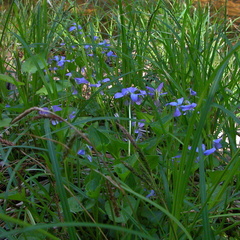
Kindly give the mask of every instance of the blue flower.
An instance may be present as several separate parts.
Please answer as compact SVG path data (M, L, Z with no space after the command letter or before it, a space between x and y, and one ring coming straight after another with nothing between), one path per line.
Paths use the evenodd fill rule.
M69 119L71 119L75 118L76 114L76 111L74 111L69 115Z
M70 72L66 73L65 76L67 76L72 77L72 73Z
M113 51L110 51L106 53L107 57L117 57L116 53L115 55Z
M163 95L167 94L167 92L161 93L162 89L164 84L163 83L159 83L161 84L155 89L151 87L147 87L149 86L145 87L148 89L149 92L147 93L152 96L155 94L157 95L157 97L161 95Z
M194 96L198 95L196 94L198 93L190 88L189 91L190 91L190 95Z
M48 107L42 107L43 111L39 111L40 116L41 115L46 115L50 113L46 112L49 111ZM46 111L44 111L45 109Z
M116 93L114 96L115 99L125 97L123 96L130 95L131 100L137 104L138 105L140 105L142 102L142 97L146 95L146 91L144 90L140 90L135 87L131 87L127 88L123 88L121 92Z
M85 153L87 152L83 149L81 149L76 153L81 156L86 156L89 161L92 162L92 157L88 154Z
M176 108L176 109L174 113L174 117L178 117L178 116L182 115L181 111L185 112L187 111L194 110L194 109L197 105L196 103L192 103L187 105L183 105L184 99L183 97L179 99L178 98L176 102L171 102L166 104L166 106L168 105L177 107Z
M73 31L77 29L82 29L81 25L77 25L76 23L71 24L74 25L69 28L69 32Z
M61 105L53 105L52 108L54 112L61 111L63 109L59 106Z
M156 195L154 190L150 190L150 193L145 197L148 198L149 198Z
M88 86L93 87L100 87L101 85L101 81L99 81L95 84L91 84Z
M144 122L139 122L137 123L137 127L134 132L138 135L137 136L136 141L137 141L142 138L143 134L147 131L145 130L144 129L145 123L143 123L147 120L143 119L139 120ZM136 126L136 122L133 122L132 125L135 126Z
M207 149L206 148L205 144L202 144L202 150L204 155L207 156L215 152L216 150L216 148L214 147L210 149L205 150ZM197 154L199 152L199 148L197 146L196 150ZM188 148L190 151L192 147L190 146Z
M222 144L220 143L222 139L223 138L221 138L213 140L213 144L216 149L218 149L222 148Z
M85 155L85 150L84 149L80 149L77 153L79 155Z
M84 77L80 78L74 78L77 84L89 84L89 80L88 82Z
M181 105L180 107L182 111L187 111L192 110L198 105L195 103L190 103L192 104L185 105Z

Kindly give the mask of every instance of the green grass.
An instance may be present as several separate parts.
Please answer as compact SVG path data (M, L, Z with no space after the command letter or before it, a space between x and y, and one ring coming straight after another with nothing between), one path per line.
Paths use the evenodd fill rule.
M226 17L218 18L210 14L208 9L195 7L189 0L180 3L173 1L108 1L104 3L92 1L78 6L75 1L61 1L57 4L44 0L35 2L14 0L1 14L0 41L0 118L0 163L1 173L0 202L0 239L122 239L126 240L139 239L236 239L240 237L239 202L240 186L239 139L239 61L240 46L238 33L232 34L231 26ZM212 141L221 138L221 146ZM130 91L125 96L124 89Z

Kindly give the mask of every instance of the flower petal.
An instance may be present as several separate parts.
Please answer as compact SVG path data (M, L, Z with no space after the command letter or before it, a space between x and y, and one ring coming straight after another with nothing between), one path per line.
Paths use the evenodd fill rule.
M115 99L123 97L124 95L125 94L119 92L115 94L114 97Z
M76 83L79 84L88 84L89 82L83 77L81 78L75 78Z
M181 115L181 110L180 112L179 108L176 108L176 109L173 116L176 117L177 117Z
M218 149L222 148L222 144L220 143L222 139L223 138L218 138L220 139L213 140L213 144L216 149Z
M204 155L206 155L206 156L211 154L215 152L216 150L216 148L212 148L210 149L209 149L205 151L204 150Z

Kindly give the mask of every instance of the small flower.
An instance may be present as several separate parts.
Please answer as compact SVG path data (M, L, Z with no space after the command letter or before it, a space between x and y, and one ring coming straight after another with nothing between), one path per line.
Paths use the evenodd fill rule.
M80 78L74 78L77 84L89 84L89 80L88 82L84 77Z
M117 57L116 53L115 55L113 51L110 51L106 53L107 57Z
M71 119L75 118L76 114L76 111L74 111L69 115L69 119Z
M163 83L159 83L161 84L155 89L151 87L147 87L149 86L145 87L148 89L149 92L147 93L152 96L156 94L157 96L158 98L158 96L167 94L167 92L161 93L162 89L164 84Z
M83 149L81 149L76 153L81 156L86 156L89 161L92 162L92 157L88 154L85 153L87 152Z
M190 95L194 96L198 95L196 94L198 93L190 88L189 91L190 91Z
M196 103L192 103L188 105L184 105L180 106L180 107L182 111L187 111L192 110L198 105Z
M79 155L85 155L85 150L84 149L80 149L77 153Z
M116 93L114 96L115 100L117 98L121 98L127 95L130 95L131 100L134 102L138 105L140 105L142 102L142 97L146 95L146 91L137 89L136 87L131 87L127 88L123 88L121 92Z
M147 131L145 130L144 129L145 123L143 123L147 120L144 119L139 120L144 122L138 122L137 127L134 132L138 135L137 136L136 141L137 141L142 138L143 134ZM136 122L133 122L132 125L135 126L136 126Z
M53 105L52 108L54 112L61 111L62 109L63 108L59 107L61 105Z
M207 156L215 152L216 150L216 148L213 148L206 150L206 148L205 144L202 144L202 150L204 155ZM197 154L199 152L199 148L197 146L196 150ZM188 149L191 150L191 148L193 147L189 146Z
M69 32L73 31L77 29L82 29L81 25L78 25L75 23L72 24L74 25L69 28Z
M72 77L72 73L70 72L66 73L65 76L67 76Z
M48 107L42 107L43 111L39 111L40 116L41 115L46 115L50 113L46 112L49 111ZM46 111L44 111L45 109Z
M203 154L207 156L215 152L216 150L216 148L210 148L212 149L205 150Z
M52 125L54 125L54 126L60 123L59 122L58 120L51 120Z
M156 195L154 190L150 190L150 193L145 197L148 198L149 198Z
M111 80L108 78L103 79L101 82L104 83L109 82Z
M88 86L93 87L100 87L101 86L101 82L99 81L95 84L91 84Z
M213 140L213 144L216 149L218 149L222 148L222 144L220 143L222 140L222 138L217 139Z
M167 105L174 106L178 106L182 105L182 104L184 100L183 96L182 98L178 99L177 98L177 102L172 102L165 104Z
M78 93L78 91L74 88L73 87L72 93L73 95L77 95Z
M176 108L176 109L174 113L174 117L178 117L178 116L182 115L181 111L185 112L187 111L194 110L194 109L197 105L196 103L192 103L187 105L183 105L184 99L183 97L179 99L177 99L177 102L171 102L166 104L166 106L168 105L177 107Z

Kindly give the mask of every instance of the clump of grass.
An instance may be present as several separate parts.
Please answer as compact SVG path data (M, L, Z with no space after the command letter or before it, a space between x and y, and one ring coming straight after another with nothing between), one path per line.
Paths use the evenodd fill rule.
M37 233L39 239L203 239L239 237L239 215L238 211L239 179L238 113L239 107L239 43L227 37L226 26L213 19L207 10L197 8L188 1L181 5L163 1L131 1L127 3L120 0L112 4L106 13L100 6L88 16L85 11L81 13L73 1L60 1L58 6L44 0L24 5L19 1L14 1L2 19L1 40L2 53L0 65L1 123L0 153L1 159L1 225L0 238L15 239L27 239Z

